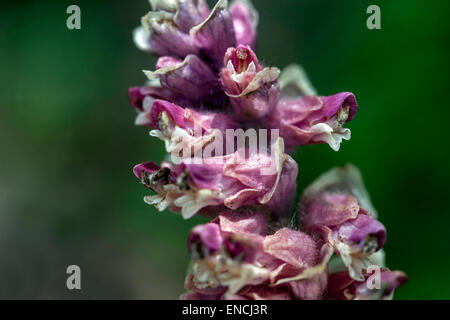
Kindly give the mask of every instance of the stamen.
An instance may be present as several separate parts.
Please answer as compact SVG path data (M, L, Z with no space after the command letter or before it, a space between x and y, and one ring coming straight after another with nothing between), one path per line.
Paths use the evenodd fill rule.
M173 122L169 115L168 116L167 112L163 111L158 116L158 125L160 130L163 134L164 136L169 137L172 130L174 126Z
M378 247L378 239L377 235L373 234L368 234L363 241L364 245L363 246L363 251L367 253L371 253L375 252Z

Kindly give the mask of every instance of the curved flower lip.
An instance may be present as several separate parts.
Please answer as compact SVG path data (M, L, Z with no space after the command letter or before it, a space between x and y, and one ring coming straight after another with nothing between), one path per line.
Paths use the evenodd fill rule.
M231 63L234 71L239 73L246 72L253 72L253 73L261 71L263 68L259 63L258 59L256 55L251 48L247 45L239 45L235 48L231 47L227 49L224 58L224 66L227 67ZM253 62L253 67L250 68L250 66Z
M229 11L233 17L233 21L237 45L249 45L251 48L256 49L257 35L257 28L259 17L257 12L250 1L246 0L238 0L233 2L229 8Z
M310 200L308 204L305 203L307 213L312 212L317 213L313 215L306 214L304 222L305 226L334 226L339 225L350 219L355 219L358 215L360 209L356 198L350 195L335 193L325 194L315 200Z
M182 128L186 128L185 122L185 118L186 112L189 112L189 109L184 109L174 104L167 101L161 100L155 100L150 110L150 116L151 122L153 127L161 129L159 123L161 113L166 112L170 119L173 123Z

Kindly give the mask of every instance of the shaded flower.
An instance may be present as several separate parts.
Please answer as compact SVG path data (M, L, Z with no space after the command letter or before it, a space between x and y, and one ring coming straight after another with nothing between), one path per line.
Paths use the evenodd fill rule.
M178 163L179 159L196 157L206 157L207 153L204 147L217 142L217 145L212 145L210 149L209 156L219 156L224 154L226 149L226 138L225 134L226 129L234 129L238 127L236 123L228 116L221 113L203 112L181 107L163 100L155 100L150 108L143 111L140 116L146 118L142 122L147 121L148 126L152 128L150 135L158 138L165 142L166 151L171 154L173 162Z
M216 299L220 298L229 299L316 299L321 297L327 286L327 270L326 265L333 251L326 244L321 247L311 237L304 233L286 228L282 228L272 235L267 235L267 224L263 212L251 211L225 211L210 223L196 227L191 231L189 245L192 261L191 270L186 279L186 289L193 291L181 297L185 299Z
M144 86L138 86L129 88L128 93L128 97L131 104L136 110L138 114L138 117L135 122L136 125L148 126L150 124L145 120L145 116L141 113L147 113L150 109L154 101L158 99L165 100L184 107L196 107L196 102L187 97L185 97L174 92L169 89L162 87L158 78L154 80L150 81Z
M260 65L254 52L247 46L240 45L236 48L229 48L225 54L224 63L224 67L221 72L221 81L226 93L230 98L234 113L235 118L242 121L254 121L267 115L275 108L279 97L279 86L277 80L279 73L278 68L264 68Z
M390 271L389 269L383 268L380 273L380 288L371 288L368 283L372 274L368 272L363 273L364 277L364 281L358 281L352 278L347 271L334 273L330 274L328 284L327 294L326 298L336 300L390 300L393 296L394 290L404 284L407 280L406 275L400 271Z
M219 0L207 18L200 24L194 27L189 31L190 35L195 41L196 45L205 52L217 68L221 67L224 55L227 49L236 45L236 40L233 23L233 19L227 8L227 0Z
M175 211L181 211L183 218L189 218L198 212L205 213L217 210L224 207L234 209L250 205L260 205L273 210L273 214L282 215L289 210L296 186L297 165L295 161L283 152L282 141L277 141L273 154L247 152L249 150L239 150L232 154L219 157L207 158L198 163L191 159L184 159L180 165L163 164L161 168L153 163L138 164L133 171L143 184L158 194L144 199L148 204L155 204L160 211L169 207ZM290 175L287 179L280 184L280 177L284 177ZM160 180L160 172L164 172L165 180ZM289 198L280 198L284 195L289 195Z
M342 140L350 140L350 130L342 126L352 120L356 113L358 108L354 95L348 92L344 92L331 96L326 97L312 96L305 96L293 99L289 98L281 99L276 108L264 121L268 128L280 128L280 134L285 141L287 151L302 145L321 143L328 143L333 150L338 151Z
M191 105L185 107L199 107L206 104L219 105L224 105L224 95L220 88L216 73L211 67L197 56L193 55L188 55L183 61L172 57L162 57L157 61L157 71L143 71L150 80L159 79L162 87L167 89L176 95L187 101L191 101Z

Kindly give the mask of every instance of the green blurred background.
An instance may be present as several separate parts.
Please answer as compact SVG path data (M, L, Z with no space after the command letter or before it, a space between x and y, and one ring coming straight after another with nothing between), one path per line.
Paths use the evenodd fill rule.
M147 130L133 125L135 113L127 100L127 87L144 84L145 78L140 70L153 68L156 59L134 47L131 34L149 8L147 1L62 1L1 1L0 10L0 298L65 299L83 298L92 299L107 298L174 299L182 292L186 267L189 259L185 243L189 228L203 221L197 218L187 221L170 212L159 213L141 200L148 192L132 175L133 164L151 160L159 163L164 157L162 142L149 137ZM396 299L450 299L449 211L447 205L450 176L448 161L449 151L448 61L449 57L448 1L399 0L395 1L339 1L295 0L283 1L257 0L255 4L260 14L258 55L266 65L283 67L292 62L303 64L319 94L326 95L349 90L356 94L360 107L357 117L350 125L353 136L336 154L326 145L304 147L293 155L299 163L299 191L321 173L334 166L351 162L360 168L381 220L388 229L386 248L388 267L406 271L410 281L396 292ZM66 290L66 266L78 264L82 271L82 291ZM80 5L82 30L66 29L66 8L71 4ZM381 7L382 30L368 30L366 8L373 3Z

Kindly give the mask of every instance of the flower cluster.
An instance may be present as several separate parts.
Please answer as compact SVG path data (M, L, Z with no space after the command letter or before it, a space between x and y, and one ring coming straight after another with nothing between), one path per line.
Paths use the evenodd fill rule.
M134 40L139 48L159 56L154 71L143 71L148 79L146 86L129 88L129 99L137 111L136 124L150 129L150 135L163 141L167 152L171 157L160 165L148 162L135 166L134 173L143 185L154 191L143 200L161 211L168 209L180 213L186 219L198 214L211 218L211 222L195 227L189 235L188 247L192 260L186 282L187 293L181 297L187 299L371 299L390 298L394 290L407 279L402 272L389 270L384 267L382 247L386 238L386 228L378 221L357 169L349 165L331 170L312 183L302 194L297 212L290 214L296 191L298 165L289 154L301 145L325 143L338 152L342 140L350 140L350 130L343 126L353 119L359 108L354 95L348 91L329 96L318 96L300 65L290 65L282 71L274 67L263 66L256 55L258 14L249 0L235 0L229 6L227 0L219 0L211 10L204 0L150 0L152 10L142 18L142 25L134 31ZM289 219L297 220L289 228ZM367 284L375 277L374 286Z

